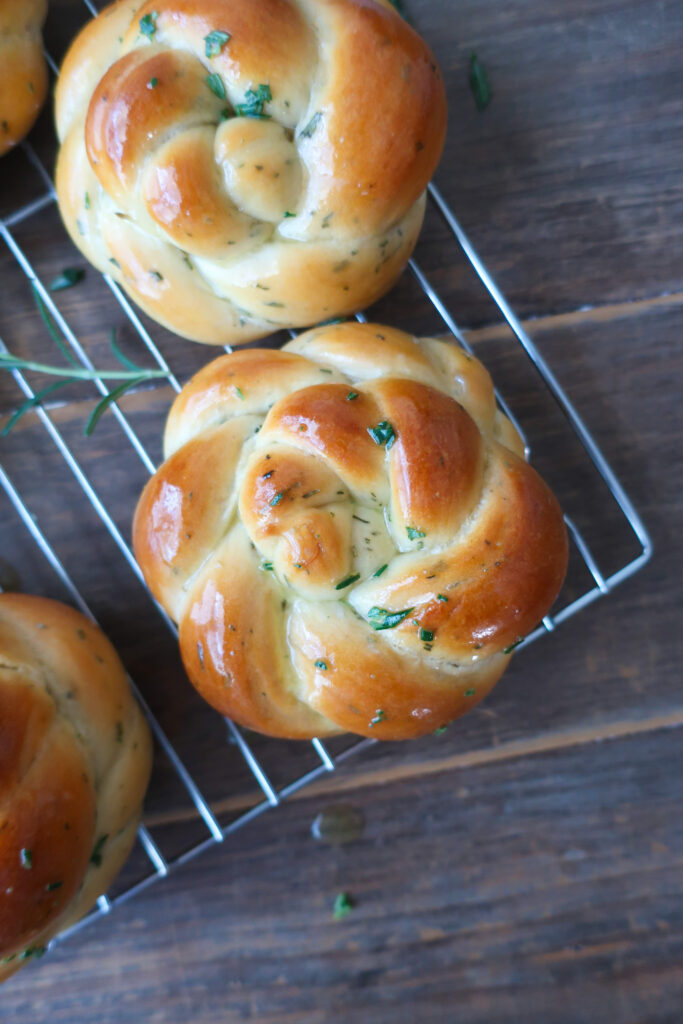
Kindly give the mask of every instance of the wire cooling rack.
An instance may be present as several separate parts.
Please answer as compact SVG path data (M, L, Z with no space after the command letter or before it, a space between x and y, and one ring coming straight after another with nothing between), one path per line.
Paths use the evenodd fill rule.
M526 354L536 374L535 386L540 395L551 395L583 449L582 459L592 465L606 488L605 497L628 532L634 552L604 573L600 557L572 516L565 515L573 556L587 572L585 585L561 595L553 609L522 643L520 649L557 627L638 571L650 559L652 548L649 536L633 505L557 378L511 309L436 186L429 185L430 211L439 215L453 239L455 259L466 260L509 327L507 344ZM78 930L216 843L220 843L255 818L375 741L361 740L336 753L317 739L312 741L314 766L282 786L272 781L261 757L254 752L254 741L242 730L226 719L228 734L263 797L224 825L212 808L212 803L172 743L132 678L130 682L145 712L162 754L191 804L203 834L186 849L171 856L165 854L146 823L139 828L138 851L144 864L135 880L117 892L100 896L95 910L59 938ZM23 154L40 177L45 192L0 219L0 235L19 267L39 295L76 359L87 369L94 370L88 351L88 338L81 340L53 299L16 234L20 227L56 204L54 187L46 168L30 142L22 143ZM140 571L102 491L96 487L59 425L53 410L38 404L34 413L116 546L124 563L144 587ZM6 469L0 463L0 483L8 499L74 605L94 621L94 614L41 527L29 502L24 499ZM181 386L154 338L117 284L107 275L103 278L137 336L177 393ZM408 267L423 296L453 339L471 353L472 349L450 311L415 258ZM156 465L129 415L117 404L110 405L114 419L147 472L153 473ZM519 430L529 456L530 444L520 421L504 396L497 391L498 404ZM33 399L36 394L25 373L13 370L14 379L25 399ZM177 632L173 623L147 590L160 617L159 628ZM103 379L93 381L101 397L110 393ZM84 0L90 14L97 13L91 3ZM56 65L48 55L48 61L56 74ZM0 338L0 351L7 350Z

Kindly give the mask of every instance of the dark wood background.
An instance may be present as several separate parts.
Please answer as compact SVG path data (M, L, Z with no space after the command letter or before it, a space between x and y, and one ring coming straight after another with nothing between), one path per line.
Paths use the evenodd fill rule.
M649 1024L681 1021L683 1002L681 599L683 242L683 7L675 0L509 0L410 0L410 17L434 47L448 83L451 115L447 150L436 180L628 489L654 538L655 558L643 572L519 656L491 698L446 733L414 744L374 746L242 829L230 839L66 942L2 987L0 1020L42 1022L292 1022L506 1022ZM34 415L0 443L0 457L225 825L260 800L252 778L220 721L189 692L170 637ZM635 552L631 537L437 216L427 218L418 260L442 292L529 431L538 465L590 537L608 573ZM133 504L147 474L109 413L88 442L81 435L95 392L76 387L50 413L127 538ZM106 363L109 328L132 356L146 357L106 286L89 270L84 283L57 296L58 305L99 366ZM0 336L13 351L57 359L16 261L0 242ZM147 822L169 857L206 834L160 755L147 807ZM53 206L19 225L13 234L43 280L82 261L67 241ZM25 589L65 596L8 502L0 497L0 555L16 564ZM162 385L133 394L122 405L155 460L171 389ZM363 812L363 837L343 848L320 844L309 835L314 816L342 800ZM21 151L0 162L0 218L46 189ZM277 787L316 764L308 746L254 739L254 748ZM437 328L407 277L372 315L419 331ZM86 13L77 0L54 0L46 29L47 46L57 58ZM181 378L206 361L208 352L149 326ZM474 49L488 68L495 95L489 110L479 115L467 87L467 60ZM49 168L55 156L49 109L30 139ZM13 381L0 379L0 411L10 412L21 400ZM337 922L331 908L339 891L351 893L356 907ZM566 594L585 590L586 579L575 565ZM121 886L143 868L134 856Z

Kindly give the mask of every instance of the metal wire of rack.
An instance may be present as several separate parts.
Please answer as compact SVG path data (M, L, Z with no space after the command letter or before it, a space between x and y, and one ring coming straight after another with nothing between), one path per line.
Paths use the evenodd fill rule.
M642 568L652 556L652 545L646 529L633 504L558 380L510 307L437 187L431 184L428 191L430 199L543 382L561 410L607 488L640 548L639 553L605 576L583 533L569 516L564 516L570 538L592 581L592 585L553 612L518 647L524 648L597 600ZM228 731L262 793L264 798L226 825L222 825L133 680L129 680L146 715L156 739L206 829L203 839L172 859L166 858L143 822L137 838L150 866L147 875L115 896L102 895L93 911L58 938L64 939L215 844L220 843L249 822L375 741L363 739L334 757L320 740L312 740L317 766L283 787L274 786L241 729L226 719ZM0 236L36 291L79 362L91 372L94 368L85 347L60 311L15 235L15 228L57 202L51 177L29 141L22 143L24 152L44 183L46 192L0 219ZM144 580L130 548L105 504L68 444L47 408L37 403L35 414L120 551L121 556L144 587ZM5 469L0 464L0 485L29 533L75 605L94 622L95 617ZM107 274L103 278L131 325L176 392L182 387L160 350L121 289ZM473 351L451 313L415 259L410 260L409 269L451 336L469 352ZM109 406L123 433L148 472L154 473L156 466L127 416L116 402ZM25 399L35 399L35 392L22 371L11 371ZM496 391L498 403L520 432L530 455L524 432L505 399ZM176 634L175 624L147 590L167 629ZM110 394L106 384L99 378L93 382L102 397ZM98 13L89 0L82 0L91 15ZM56 63L46 54L53 71L57 73ZM0 351L8 350L0 338Z

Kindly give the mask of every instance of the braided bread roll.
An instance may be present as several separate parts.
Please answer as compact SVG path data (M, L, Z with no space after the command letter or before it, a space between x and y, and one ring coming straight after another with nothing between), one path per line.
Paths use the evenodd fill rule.
M101 631L80 613L58 602L32 596L0 593L0 894L0 981L24 965L31 957L40 955L49 939L84 915L120 870L134 841L151 767L151 739L148 727L129 689L125 672L116 652Z
M48 82L47 69L42 49L41 29L47 13L47 0L3 0L0 4L0 157L17 144L30 130L45 100Z
M101 271L110 273L148 314L177 333L201 342L236 345L283 327L308 324L352 312L376 300L393 284L411 255L423 220L426 186L438 162L445 137L446 105L443 83L429 48L385 0L118 0L81 31L65 59L57 89L57 127L61 143L56 180L60 212L76 245Z
M197 374L173 402L165 434L166 461L143 490L134 520L134 550L150 588L180 627L180 648L189 679L210 704L242 725L274 736L304 738L347 731L389 740L415 737L437 729L467 711L490 691L509 661L509 648L539 623L559 592L567 568L568 546L562 514L554 495L524 459L518 433L496 408L491 379L481 364L450 343L414 337L387 327L346 323L308 331L278 351L253 349L220 357Z

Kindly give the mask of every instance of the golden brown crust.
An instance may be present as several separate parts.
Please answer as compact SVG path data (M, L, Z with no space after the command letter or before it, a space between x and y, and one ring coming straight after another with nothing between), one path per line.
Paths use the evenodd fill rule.
M179 333L205 343L240 344L277 327L299 325L347 314L375 300L393 284L413 251L424 213L425 188L439 160L445 136L446 110L444 86L429 48L385 0L152 0L146 3L118 0L82 31L66 55L57 89L56 116L61 145L57 169L57 190L61 214L76 244L100 270L111 272L147 312ZM260 88L262 118L247 115ZM208 55L206 38L223 32Z
M567 570L568 544L561 511L551 491L521 456L522 444L513 427L496 409L491 380L482 365L450 344L370 324L347 323L308 331L279 351L251 350L222 357L200 371L178 396L169 415L165 440L167 459L142 493L134 523L134 550L152 591L180 625L181 652L191 681L213 706L248 727L281 737L326 735L345 730L392 740L422 735L462 714L490 691L507 664L510 647L535 627L554 602Z
M47 0L5 0L0 6L0 157L17 144L30 130L45 100L48 83L47 66L43 55L41 31L47 11Z
M18 594L0 594L0 891L4 892L0 912L0 981L20 967L56 933L83 915L116 876L134 840L151 765L151 742L148 728L130 692L125 672L112 646L97 627L79 613L55 601Z

